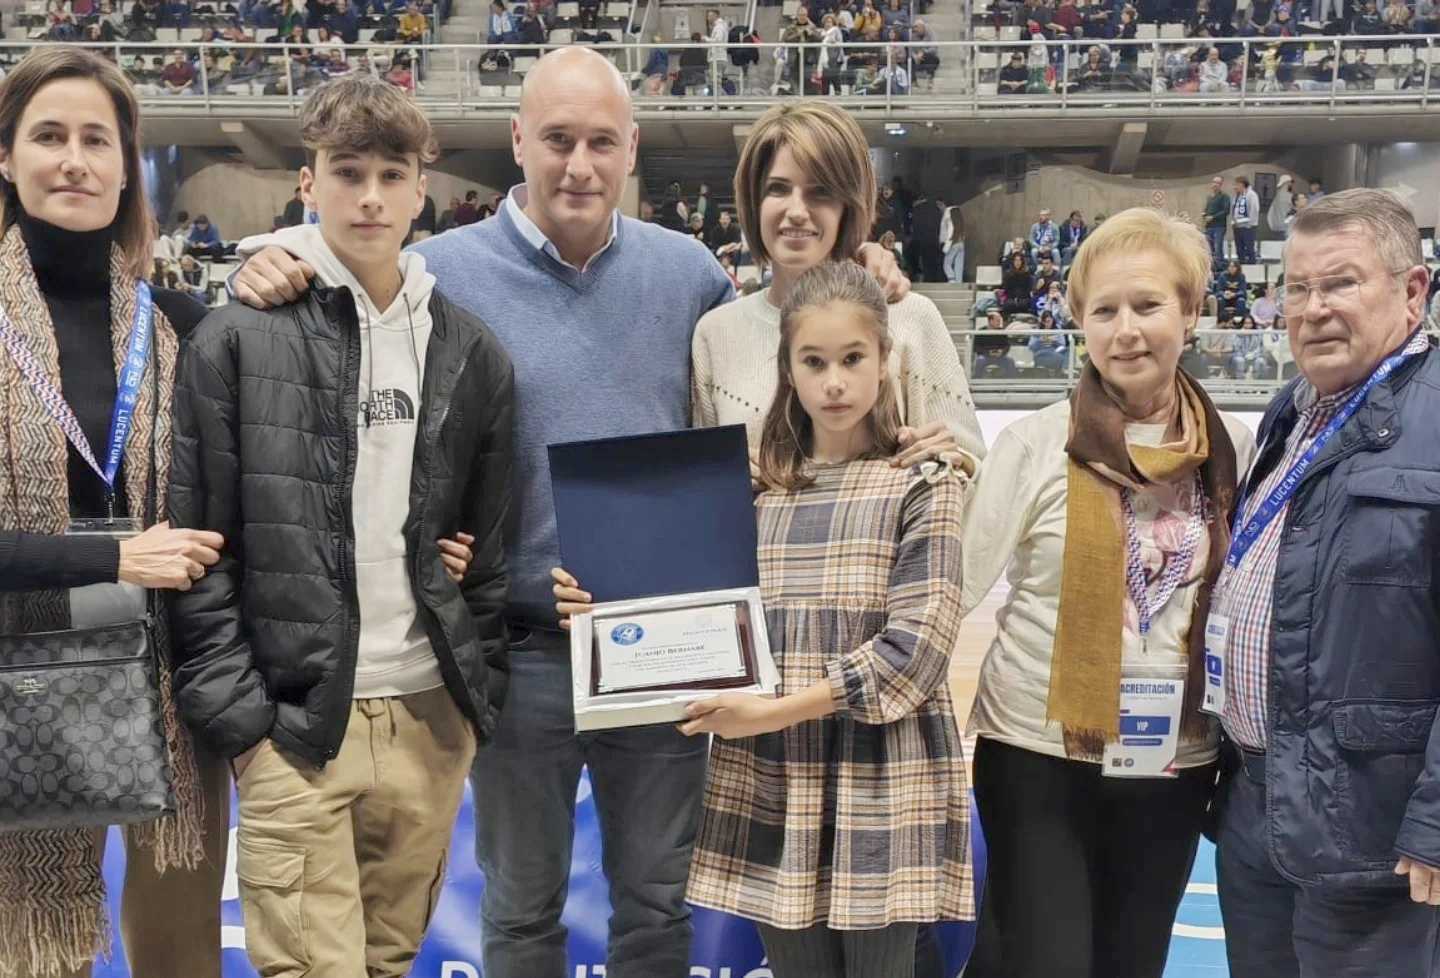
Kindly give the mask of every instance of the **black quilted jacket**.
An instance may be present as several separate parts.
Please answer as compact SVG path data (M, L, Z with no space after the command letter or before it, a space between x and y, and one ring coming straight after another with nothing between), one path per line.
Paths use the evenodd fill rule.
M320 767L338 754L349 717L360 623L354 557L351 493L356 463L360 337L354 302L348 289L314 289L293 305L263 313L234 302L210 315L192 336L178 369L170 504L172 525L220 531L227 540L220 562L171 604L175 690L180 713L197 737L222 756L234 757L265 738ZM435 293L428 306L434 323L428 346L406 527L412 589L448 689L484 741L493 731L509 674L503 610L507 586L501 539L510 499L513 373L508 357L488 328ZM461 531L475 535L474 562L459 586L446 577L436 541Z

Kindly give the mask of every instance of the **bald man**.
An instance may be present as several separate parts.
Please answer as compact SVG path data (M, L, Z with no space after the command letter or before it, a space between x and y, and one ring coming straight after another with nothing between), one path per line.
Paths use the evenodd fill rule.
M505 551L510 571L508 696L495 737L479 753L473 771L477 859L487 878L483 902L483 970L487 978L568 978L565 928L561 922L570 872L576 790L582 765L590 769L612 906L606 970L608 978L686 978L692 929L684 891L703 787L707 748L666 725L577 734L574 729L568 637L558 626L549 573L560 561L546 450L551 443L683 428L690 424L690 337L701 314L733 298L731 282L707 249L695 239L619 215L617 207L636 160L639 139L627 85L610 62L587 48L562 48L544 56L526 77L519 111L512 120L512 152L525 177L490 220L428 239L414 246L450 300L481 317L506 348L515 366L517 512ZM232 284L238 298L260 308L291 300L307 286L310 270L283 251L283 234L246 243L245 252L276 242L250 259ZM908 285L882 252L872 259L898 299Z

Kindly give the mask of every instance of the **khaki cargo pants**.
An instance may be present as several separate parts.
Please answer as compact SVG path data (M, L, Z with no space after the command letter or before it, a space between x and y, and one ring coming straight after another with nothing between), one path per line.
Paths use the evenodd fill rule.
M429 923L444 882L447 852L453 825L476 748L474 731L444 687L404 697L355 700L339 756L321 770L290 756L266 740L238 779L239 815L236 859L249 958L263 978L402 978L408 973Z

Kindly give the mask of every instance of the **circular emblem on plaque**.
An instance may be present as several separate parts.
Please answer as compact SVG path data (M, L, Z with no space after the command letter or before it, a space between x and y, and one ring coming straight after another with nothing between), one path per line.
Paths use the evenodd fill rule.
M612 641L621 646L629 646L638 643L644 636L644 630L639 624L631 623L622 623L613 629L611 635Z

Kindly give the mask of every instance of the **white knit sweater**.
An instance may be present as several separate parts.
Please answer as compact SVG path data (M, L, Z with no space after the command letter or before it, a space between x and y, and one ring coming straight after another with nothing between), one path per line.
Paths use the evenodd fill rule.
M779 310L770 303L768 288L712 310L698 322L692 344L692 385L693 421L696 426L746 424L752 455L758 452L762 425L778 385ZM940 312L928 298L914 294L889 306L889 329L893 344L889 364L903 423L915 427L936 420L946 423L960 448L979 459L984 457L984 444L964 370Z

